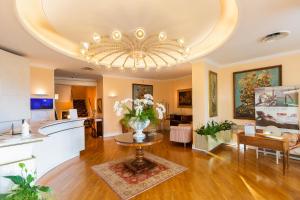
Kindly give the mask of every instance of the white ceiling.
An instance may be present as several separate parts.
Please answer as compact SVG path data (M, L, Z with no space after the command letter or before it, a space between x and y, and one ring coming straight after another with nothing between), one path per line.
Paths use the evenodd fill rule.
M241 62L254 59L260 57L268 56L296 50L300 49L300 0L239 0L239 22L235 31L227 42L221 47L207 56L213 62L220 66L228 66L233 63ZM259 41L264 35L283 30L291 31L291 35L288 37L278 41L270 43L260 43Z
M164 8L154 5L160 1L141 1L146 3L148 9L141 13L132 12L129 8L124 10L123 2L129 2L133 4L135 0L122 1L112 0L105 0L102 8L96 6L91 9L91 15L87 14L84 15L80 14L81 9L86 10L81 1L61 0L42 0L46 7L45 12L51 25L55 27L59 33L75 41L79 41L88 36L92 29L87 28L96 25L107 30L113 29L104 23L114 23L118 28L120 27L126 31L137 25L141 16L145 17L143 26L147 27L149 23L153 23L153 29L148 29L154 32L163 28L175 34L186 35L190 42L202 38L205 34L213 25L218 12L218 7L213 6L215 1L211 1L212 10L208 1L192 0L176 0L176 5L173 5L171 0L167 0L170 4L169 8ZM237 28L229 40L221 47L206 57L221 66L254 58L274 54L300 49L300 0L239 0L239 20ZM15 4L13 0L0 0L0 22L2 25L0 33L0 48L6 49L24 55L30 59L33 65L40 66L52 66L61 70L55 73L60 75L80 77L84 76L88 78L99 74L120 75L134 77L160 79L167 79L174 78L191 74L191 65L187 64L169 69L164 69L157 71L146 72L142 69L135 72L128 71L122 72L118 70L109 70L97 67L94 71L87 72L80 69L89 65L85 62L63 55L47 47L35 39L27 32L24 29L17 19L15 8ZM258 40L265 35L278 30L288 30L292 32L289 37L275 43L265 44L258 43ZM108 21L101 19L91 22L92 18L98 9L103 9L102 12L105 16L113 19L114 13L118 13L114 21ZM184 21L189 14L194 18L198 11L199 19L194 19L194 25ZM74 8L66 10L65 6L71 2L80 5L78 10ZM206 23L204 23L205 16L212 11L213 17ZM119 3L120 6L111 11L111 4ZM135 18L135 21L128 21L127 14ZM81 26L76 26L76 20L81 20ZM181 8L180 12L174 12L175 7L177 9ZM202 7L202 9L196 9L194 5ZM117 19L126 19L121 23ZM176 19L184 20L176 23ZM61 10L56 11L58 5ZM167 22L173 26L166 26ZM71 17L69 18L63 17L63 15Z

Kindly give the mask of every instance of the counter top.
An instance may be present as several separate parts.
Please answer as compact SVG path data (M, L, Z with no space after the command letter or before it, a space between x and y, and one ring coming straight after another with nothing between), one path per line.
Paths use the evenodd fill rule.
M42 133L41 129L49 127L56 125L72 122L81 121L87 119L85 118L79 118L77 119L69 120L71 119L65 120L58 120L48 121L34 122L30 123L31 134L27 137L23 137L20 133L20 135L12 135L8 133L2 134L0 136L0 148L3 147L11 146L29 143L38 142L44 140L42 139L48 137L47 135L43 134Z
M23 137L22 135L14 135L4 134L0 135L0 148L4 147L11 146L28 143L38 142L43 140L46 136L45 136L41 134L34 134L34 133L27 137Z

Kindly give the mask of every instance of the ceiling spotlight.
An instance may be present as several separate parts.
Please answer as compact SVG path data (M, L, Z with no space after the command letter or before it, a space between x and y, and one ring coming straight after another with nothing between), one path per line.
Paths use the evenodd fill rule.
M140 40L144 39L145 37L145 30L142 28L137 28L135 32L135 37Z
M167 33L162 31L162 32L159 33L158 37L159 41L165 41L167 38Z
M124 66L121 66L120 69L122 71L125 69Z
M84 49L89 49L89 45L90 46L88 42L82 42L81 44Z
M120 31L116 30L112 32L112 39L116 41L120 41L122 38L122 33Z
M108 68L106 69L111 69L112 65L110 65L110 64L106 66Z
M93 36L93 38L94 42L99 43L101 41L101 37L98 33L94 33Z
M178 44L181 46L183 46L184 42L185 42L183 38L181 38L177 40Z

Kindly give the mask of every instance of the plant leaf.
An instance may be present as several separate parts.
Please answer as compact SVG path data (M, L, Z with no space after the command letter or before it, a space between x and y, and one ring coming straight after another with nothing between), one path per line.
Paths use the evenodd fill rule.
M23 169L24 167L25 169L25 165L26 164L22 163L17 164L19 165L19 167Z
M44 186L39 186L38 189L43 192L50 192L51 191L50 187Z
M25 179L21 176L3 176L6 178L11 180L14 184L21 185L25 183Z
M34 178L30 173L26 178L27 183L29 184L33 182L34 180Z

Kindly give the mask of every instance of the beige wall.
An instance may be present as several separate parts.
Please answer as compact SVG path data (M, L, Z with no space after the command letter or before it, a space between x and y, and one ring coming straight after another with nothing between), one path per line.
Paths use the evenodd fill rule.
M31 67L31 75L30 73L31 81L31 96L37 96L34 94L46 94L45 97L52 98L54 98L54 70L49 68L45 68Z
M233 120L233 71L234 72L246 70L277 65L282 65L282 75L283 85L287 86L292 85L300 85L300 54L292 54L294 55L289 55L268 59L268 60L252 62L252 63L238 65L219 69L218 72L219 89L218 96L219 100L218 104L219 112L220 119L224 120L226 119ZM250 121L244 120L234 120L237 124L243 124Z
M161 81L159 89L163 91L164 91L164 95L163 95L161 100L169 103L169 113L172 114L180 114L191 115L192 113L192 108L178 108L178 90L187 89L193 88L192 87L192 76L190 75L191 76L186 76L181 78L170 80Z
M146 84L153 85L153 89L154 93L153 95L155 102L165 102L169 103L170 113L176 113L191 114L193 109L177 109L177 90L191 88L192 83L191 78L193 77L189 76L178 79L161 81L157 80L153 80L133 79L129 78L109 77L103 77L103 105L104 127L104 134L107 136L119 133L121 132L121 127L119 123L120 117L117 117L113 111L113 106L115 101L124 99L125 98L132 98L132 84L136 83L139 84ZM111 95L116 95L116 97L111 97Z

